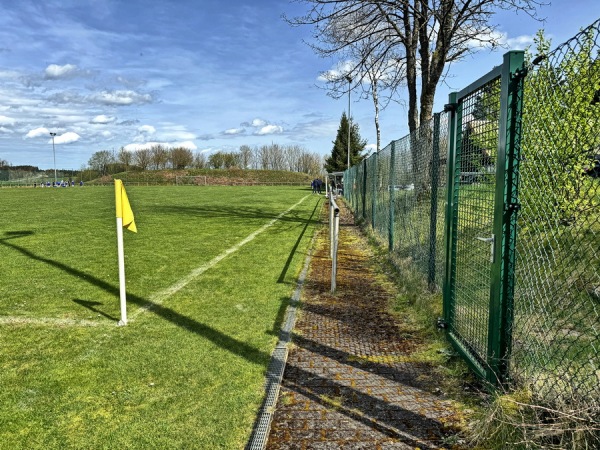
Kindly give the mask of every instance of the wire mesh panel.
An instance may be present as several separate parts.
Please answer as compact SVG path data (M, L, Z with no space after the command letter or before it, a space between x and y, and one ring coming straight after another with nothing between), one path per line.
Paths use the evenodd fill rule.
M352 167L344 173L344 194L350 205L353 210L356 211L358 205L358 201L360 194L360 186L357 185L357 178L360 166L361 165L357 165Z
M390 144L378 153L377 158L376 177L376 181L373 186L376 198L374 203L375 207L375 229L382 238L387 238L390 222L390 216L389 212L390 208L390 170L391 146Z
M395 141L348 172L346 196L357 214L366 220L400 258L411 261L428 279L432 288L444 285L444 317L450 341L479 376L491 384L523 389L530 394L543 423L564 418L565 426L553 422L563 435L571 433L582 448L599 448L600 405L600 20L552 52L542 38L538 46L541 54L525 69L522 52L506 52L503 63L459 93L450 94L449 114L437 114L413 133ZM564 448L562 438L555 434L536 436L552 448Z
M467 352L473 364L483 372L486 366L488 350L488 331L492 259L494 244L493 228L494 218L494 199L496 184L495 164L497 155L500 107L500 95L501 79L496 77L459 98L454 181L454 195L457 205L453 220L455 255L453 274L452 307L450 314L450 326L453 334Z
M440 113L437 128L434 126L433 134L434 144L432 152L431 170L432 190L431 214L430 222L435 229L430 231L429 250L429 278L430 286L437 289L441 289L444 277L445 267L445 204L447 197L447 171L448 137L448 113Z
M367 158L364 162L363 180L361 180L363 185L362 213L362 217L369 223L373 224L373 207L374 191L373 186L376 181L376 168L377 164L376 159L376 153Z
M600 110L600 20L590 27L553 51L534 61L525 80L524 95L522 158L520 169L520 194L521 209L518 226L513 342L511 373L516 383L529 387L547 403L594 403L600 399Z
M393 171L395 183L393 187L394 191L394 232L395 251L402 258L411 258L416 265L423 273L427 274L429 263L430 218L432 195L432 182L437 185L438 179L433 181L431 172L433 141L433 119L424 124L416 131L395 142L395 154Z

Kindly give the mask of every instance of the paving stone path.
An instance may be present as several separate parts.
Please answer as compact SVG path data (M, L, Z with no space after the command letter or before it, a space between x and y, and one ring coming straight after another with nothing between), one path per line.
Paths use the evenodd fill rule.
M397 319L388 313L389 299L393 292L391 285L374 271L371 254L349 212L342 207L337 291L335 295L330 294L330 260L328 256L328 243L324 237L318 239L302 296L302 307L297 320L279 397L266 449L423 449L454 448L450 444L457 418L450 402L434 393L439 392L431 367L424 363L405 362L417 344L403 336Z

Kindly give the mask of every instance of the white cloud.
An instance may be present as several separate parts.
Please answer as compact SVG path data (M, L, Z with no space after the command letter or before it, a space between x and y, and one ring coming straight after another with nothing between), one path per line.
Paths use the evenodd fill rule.
M166 148L177 148L181 147L186 148L190 150L196 150L197 146L191 141L171 142L158 142L155 141L151 142L146 142L142 144L132 143L124 146L124 150L132 152L139 150L150 149L154 146L160 145Z
M166 131L161 133L161 138L170 141L184 141L196 139L196 135L190 132L182 130L178 131L174 130L172 131Z
M514 38L506 38L506 45L512 50L523 50L534 43L534 35L522 35Z
M55 145L56 144L67 144L78 141L80 137L77 133L73 132L68 132L54 138Z
M470 48L477 49L483 48L486 49L493 48L499 46L513 50L522 50L534 43L534 35L522 35L511 38L508 37L507 33L496 31L494 31L488 34L482 34L468 41L467 44Z
M68 78L71 77L77 73L77 66L70 64L68 64L61 66L54 64L50 64L45 70L45 78L50 79Z
M47 136L49 135L49 131L46 127L42 127L35 129L31 130L26 134L25 138L34 138L42 136Z
M256 119L253 120L251 124L254 127L263 127L268 124L267 123L267 122L261 119L256 118Z
M168 142L181 141L189 141L197 139L197 135L188 131L185 125L178 124L174 123L166 122L160 124L160 130L159 134L161 139Z
M174 142L173 147L181 147L186 148L190 150L197 150L197 147L193 142L189 141L182 141L184 142L175 143Z
M232 128L224 131L223 134L228 135L234 135L241 134L245 132L245 129L243 128Z
M259 130L254 134L259 135L266 135L282 133L284 129L280 126L276 125L266 125Z
M0 70L0 79L14 80L19 79L21 75L19 72L7 70Z
M367 144L365 147L366 153L364 154L369 154L376 151L377 149L377 145L375 144Z
M140 104L149 103L153 100L150 94L142 94L129 90L122 91L121 89L116 91L106 91L99 93L92 97L92 99L100 103L108 105L123 105Z
M16 122L15 119L2 115L0 115L0 125L12 125Z
M90 123L97 124L107 124L112 122L116 120L116 118L111 116L102 115L98 115L91 120Z
M138 131L141 133L154 134L156 131L155 127L154 127L150 125L143 125L138 128Z
M130 143L132 144L128 144L123 147L126 151L134 152L140 150L146 149L150 149L153 145L158 143L150 143L140 144Z
M321 82L327 82L341 79L351 72L354 66L352 62L347 60L338 62L333 68L325 72L321 73L317 79Z

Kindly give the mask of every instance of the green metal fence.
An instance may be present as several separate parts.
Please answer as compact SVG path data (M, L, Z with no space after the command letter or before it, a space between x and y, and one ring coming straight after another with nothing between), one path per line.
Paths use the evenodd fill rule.
M440 113L414 133L391 143L378 153L373 155L345 173L345 196L356 214L372 226L388 243L389 249L402 258L410 258L427 276L430 286L441 288L444 270L444 198L446 182L445 174L447 146L447 113Z
M494 385L526 387L546 402L580 401L590 403L600 397L600 20L564 44L526 63L524 52L507 52L502 64L460 92L451 94L447 107L412 134L396 141L344 173L345 197L355 211L388 243L389 249L400 257L412 259L434 289L444 289L444 323L450 341L480 377Z
M531 64L524 82L524 96L522 152L519 174L519 199L522 206L518 221L516 250L513 346L510 358L511 374L515 382L529 385L548 401L563 401L574 396L584 399L600 400L600 54L600 20L553 51L544 55Z

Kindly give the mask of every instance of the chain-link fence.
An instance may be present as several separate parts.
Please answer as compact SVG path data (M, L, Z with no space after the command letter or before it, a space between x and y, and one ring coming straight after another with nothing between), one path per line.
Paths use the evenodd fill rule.
M357 215L368 221L395 254L413 261L433 287L444 288L444 315L450 339L477 374L491 383L525 388L545 404L593 405L596 421L600 393L600 20L550 53L543 39L538 45L543 54L525 64L523 52L508 52L502 64L461 92L452 94L446 113L437 114L415 132L394 142L345 173L345 196Z
M357 215L369 223L380 236L388 242L389 249L401 258L410 258L427 277L431 287L441 289L444 270L444 209L445 202L447 137L448 125L447 114L440 113L414 133L391 143L378 153L372 155L357 166L352 167L345 175L346 197Z
M518 222L515 301L514 306L513 349L511 357L512 377L520 384L526 384L547 401L562 402L576 398L583 401L600 399L600 82L600 20L553 51L538 57L530 67L524 82L523 131L521 152L519 197L522 207Z

